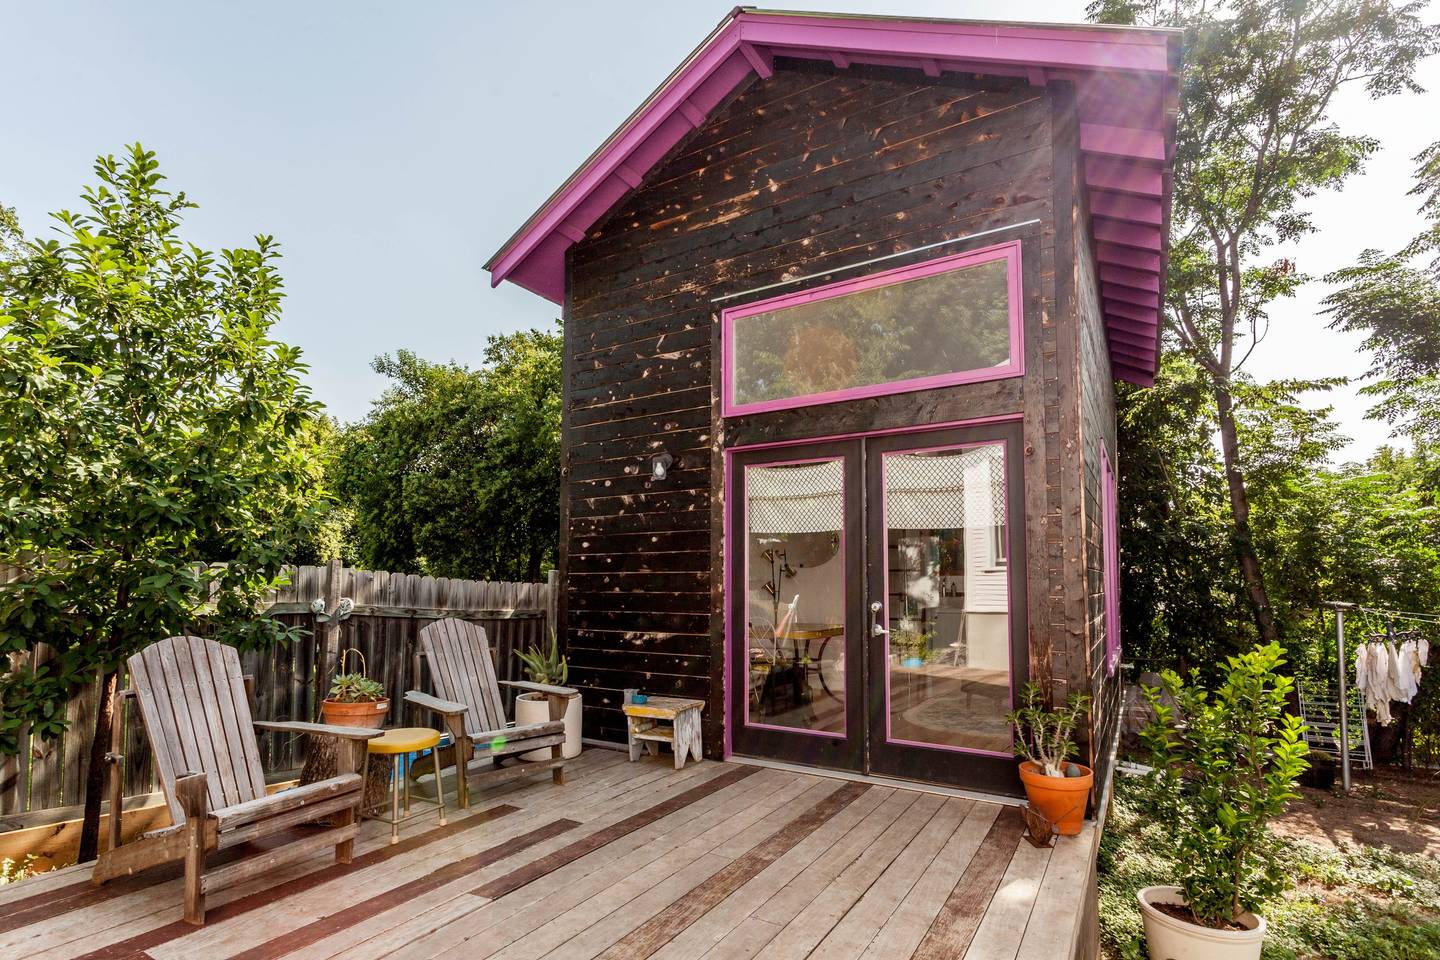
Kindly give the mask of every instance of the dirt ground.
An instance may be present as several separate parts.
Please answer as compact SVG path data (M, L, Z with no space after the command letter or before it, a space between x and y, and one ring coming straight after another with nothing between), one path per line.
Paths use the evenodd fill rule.
M1419 771L1413 778L1386 769L1372 772L1356 771L1352 781L1354 789L1348 797L1340 792L1338 783L1333 793L1301 787L1302 798L1292 802L1286 814L1271 824L1276 832L1330 846L1363 844L1388 847L1402 852L1440 858L1440 779L1434 771Z

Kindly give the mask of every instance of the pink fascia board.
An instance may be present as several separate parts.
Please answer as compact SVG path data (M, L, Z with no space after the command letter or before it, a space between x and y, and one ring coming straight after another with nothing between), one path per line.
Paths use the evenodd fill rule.
M1150 272L1159 275L1161 268L1161 258L1158 253L1120 246L1103 242L1097 236L1096 257L1099 263L1118 266L1142 272Z
M1158 330L1159 316L1158 309L1140 307L1128 304L1107 300L1104 305L1105 313L1111 317L1116 317L1147 325Z
M1079 149L1085 153L1145 160L1162 163L1167 159L1165 137L1160 131L1152 129L1125 127L1081 122L1079 132Z
M1114 315L1106 316L1106 332L1114 333L1142 345L1148 351L1147 356L1151 354L1156 350L1158 341L1158 327Z
M1163 237L1160 228L1126 222L1092 214L1092 230L1097 242L1135 248L1144 251L1152 251L1157 254L1163 249Z
M1164 213L1163 206L1159 199L1142 197L1129 194L1115 193L1095 188L1088 194L1091 214L1158 227L1164 223Z
M1130 269L1123 267L1101 264L1100 269L1100 278L1103 283L1117 285L1158 294L1160 288L1158 274L1151 272Z
M770 16L746 12L736 18L741 37L750 43L823 50L834 49L851 54L905 55L920 58L1005 62L1058 67L1167 73L1169 69L1168 43L1163 35L985 24L945 23L889 19L876 20L791 16Z
M1153 355L1154 339L1122 330L1112 324L1107 327L1107 339L1112 348L1119 347L1131 355L1142 356L1149 360Z
M1164 196L1165 188L1163 172L1159 167L1111 158L1091 155L1084 158L1085 178L1087 186L1115 192L1132 194L1160 199Z
M1153 371L1130 365L1112 357L1112 373L1117 378L1141 387L1150 387L1154 385L1155 379Z
M950 255L895 269L721 310L721 388L722 416L736 416L831 403L1020 376L1024 373L1022 265L1020 240ZM734 400L734 322L760 314L938 274L1000 259L1006 260L1009 295L1009 332L1010 362L1001 366L960 371L771 400L739 404Z
M1112 359L1142 368L1153 367L1154 355L1152 351L1142 348L1137 350L1129 348L1126 345L1112 342L1110 352Z
M1159 308L1159 294L1101 282L1101 294L1105 299L1128 303L1143 307Z

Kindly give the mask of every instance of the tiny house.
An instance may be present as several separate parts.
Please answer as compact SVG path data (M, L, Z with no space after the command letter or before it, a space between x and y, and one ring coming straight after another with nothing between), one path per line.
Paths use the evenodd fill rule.
M1007 714L1026 681L1094 696L1080 756L1106 784L1120 707L1115 382L1149 385L1157 369L1180 43L1174 31L770 12L737 8L490 259L493 283L510 281L563 306L564 364L560 630L584 704L586 737L624 742L623 689L703 698L705 754L804 765L998 794L1019 794Z

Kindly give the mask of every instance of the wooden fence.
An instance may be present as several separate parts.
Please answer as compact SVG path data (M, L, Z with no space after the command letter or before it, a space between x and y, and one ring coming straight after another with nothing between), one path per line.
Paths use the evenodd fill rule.
M513 652L548 639L557 594L552 573L550 583L482 582L350 569L336 563L323 567L304 566L290 569L290 584L267 599L263 614L303 628L308 634L299 642L241 655L245 671L254 677L254 718L314 720L341 651L354 647L364 656L370 676L382 682L392 702L388 721L395 725L434 725L432 720L402 706L401 697L406 689L428 689L428 676L415 677L419 630L439 617L456 616L485 626L500 679L519 679L520 665ZM63 737L47 741L21 732L19 756L0 760L0 831L66 818L81 804L98 701L98 679L71 698L66 709L69 726ZM125 796L142 797L158 789L139 716L126 716ZM301 765L303 743L283 734L264 733L260 738L262 764L269 776L281 778ZM333 624L320 622L310 609L313 601L324 598L327 611L334 612L341 597L352 600L355 608L347 619ZM30 655L32 665L49 655L43 650Z

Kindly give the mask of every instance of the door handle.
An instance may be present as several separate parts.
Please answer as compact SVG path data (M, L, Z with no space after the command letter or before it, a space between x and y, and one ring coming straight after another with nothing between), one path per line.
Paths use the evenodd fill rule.
M879 601L872 601L870 607L873 617L870 633L872 637L877 637L886 636L889 632L880 622L880 614L883 608L883 604Z

